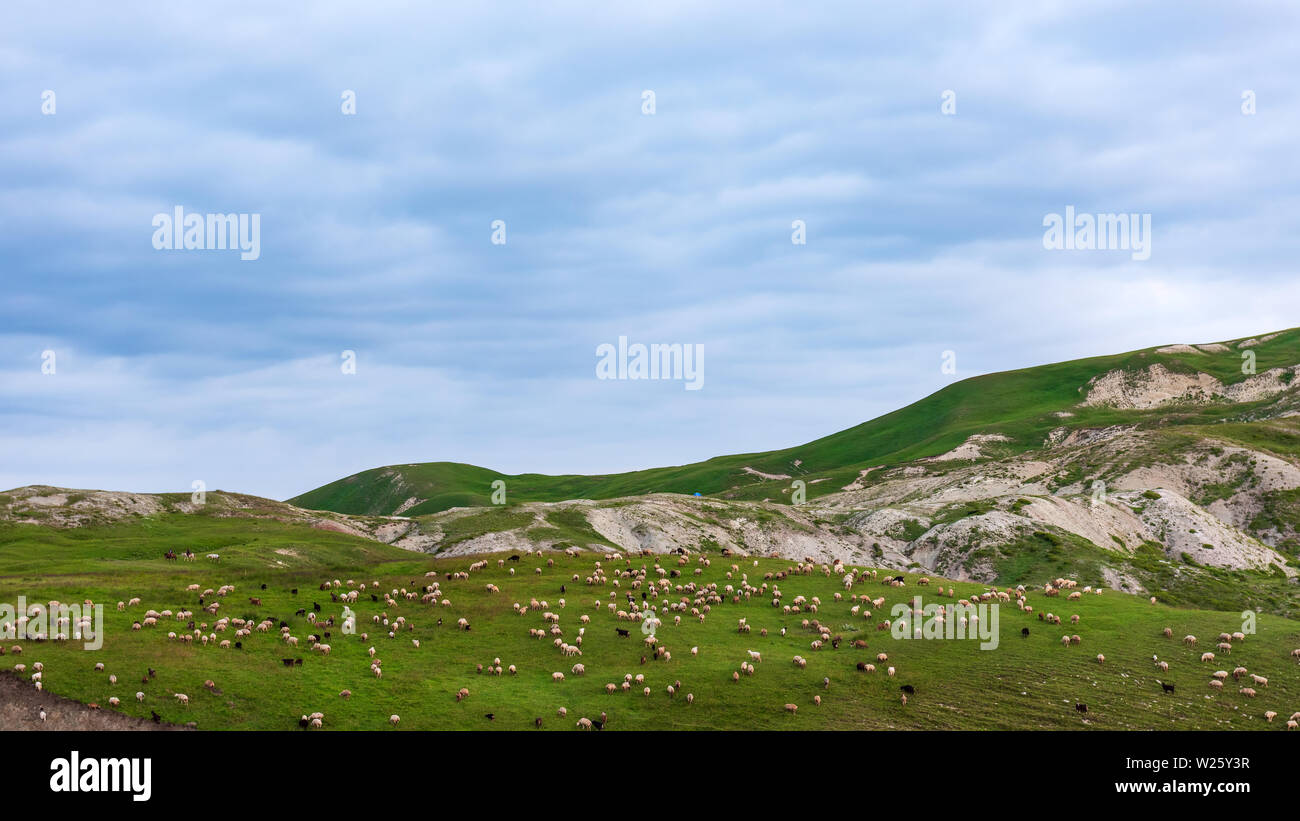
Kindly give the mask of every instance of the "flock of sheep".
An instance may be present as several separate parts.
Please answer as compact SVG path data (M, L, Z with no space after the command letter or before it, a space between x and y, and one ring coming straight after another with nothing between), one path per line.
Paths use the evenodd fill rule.
M817 574L842 579L844 592L832 596L851 616L871 625L873 611L882 608L886 597L852 592L856 586L880 580L876 571L804 560L752 579L739 563L731 563L722 582L697 580L713 561L706 555L670 554L654 556L646 566L615 552L596 557L588 574L573 573L559 592L566 595L568 585L590 591L574 602L577 618L561 618L570 605L568 599L516 601L510 606L530 640L549 642L563 668L550 673L554 683L587 676L587 662L581 660L584 639L595 618L609 619L621 640L639 636L642 663L673 658L659 628L680 626L685 618L702 623L726 604L768 600L784 622L795 617L810 637L809 650L838 649L845 639L815 617L824 604L819 597L787 596L783 587L797 587L799 578ZM404 614L391 618L388 611L418 603L430 614L454 610L450 595L443 590L439 571L428 571L422 583L382 590L379 581L327 580L318 585L335 603L352 604L366 594L383 609L370 617L368 630L359 631L353 614L337 626L333 616L321 617L319 604L298 610L312 632L298 637L287 622L268 617L247 619L219 615L235 588L232 583L213 588L191 583L183 590L197 599L198 619L189 607L145 611L132 625L133 630L156 630L164 622L178 625L167 633L168 641L230 650L252 641L280 641L286 649L304 646L323 657L331 655L331 640L366 642L370 676L383 679L383 663L377 646L385 640L400 641L416 627ZM986 602L1014 604L1029 618L1036 614L1024 585L1001 590L994 588L939 608L939 618L960 617L964 624L972 605ZM1209 678L1209 687L1220 691L1229 675L1242 684L1240 694L1254 699L1257 687L1268 687L1268 679L1239 666L1231 672L1218 670ZM653 691L643 673L628 672L599 686L604 695L635 692L649 698ZM1074 601L1103 592L1059 577L1039 590L1045 597ZM730 676L732 683L756 674L763 657L761 650L748 649ZM517 676L517 666L497 658L476 666L477 674ZM857 661L856 672L873 675L879 663L891 679L900 673L882 651L873 662ZM444 574L448 582L466 581L489 570L489 559L474 561L467 570ZM693 704L696 696L677 679L661 688L668 698ZM1247 637L1243 633L1221 633L1215 650L1227 654ZM299 726L305 729L322 728L326 722L323 710L300 714ZM603 710L597 718L579 717L575 725L579 730L603 729L609 717ZM513 576L522 556L514 555L494 562ZM33 662L30 677L35 687L41 690L44 664ZM750 616L737 618L736 632L743 636L754 631ZM1062 619L1051 612L1037 612L1038 621L1060 626ZM140 597L116 603L118 612L143 606ZM885 577L883 584L897 589L907 584L903 576ZM899 686L903 706L916 691L911 684ZM469 619L453 614L457 630L472 631ZM1082 643L1079 634L1065 634L1060 643L1067 647ZM556 564L540 550L525 555L538 557L549 570ZM170 694L181 707L189 706L190 696L179 692ZM937 585L937 595L955 599L956 590ZM458 703L470 697L468 685L453 694ZM800 705L788 701L779 708L794 716ZM1152 657L1157 670L1168 674L1169 662ZM501 593L497 585L486 581L483 588L493 597ZM794 654L792 665L804 670L808 660ZM1287 729L1297 729L1299 710L1286 721ZM892 629L890 619L875 623L878 632ZM1188 634L1182 644L1193 649L1199 640ZM867 641L857 638L849 646L865 650ZM140 680L146 686L155 675L151 668ZM1201 662L1214 662L1215 652L1204 652ZM401 717L392 713L386 721L395 728ZM300 658L284 658L286 667L302 663ZM217 693L216 683L207 679L203 688ZM143 688L134 694L138 703L147 700ZM1278 714L1270 709L1262 715L1270 723ZM249 596L249 605L261 606L260 596ZM28 667L19 661L13 669L23 675ZM13 645L7 652L22 655L22 645ZM825 676L821 689L829 691L832 680ZM120 707L119 697L111 696L109 707ZM347 688L338 694L345 701L353 695ZM567 707L559 707L557 716L567 718ZM927 587L931 580L922 576L916 583ZM1173 639L1173 628L1164 629L1164 638ZM108 674L108 684L117 685L117 675ZM1074 613L1069 622L1078 626L1081 617ZM688 655L699 656L700 647L692 646ZM758 628L759 638L768 636L768 628ZM814 706L822 705L821 694L813 696ZM1086 715L1087 707L1080 702L1075 708ZM412 636L411 645L418 650L421 642ZM1167 693L1175 686L1160 682ZM1300 660L1300 647L1290 654ZM106 672L102 662L94 670Z

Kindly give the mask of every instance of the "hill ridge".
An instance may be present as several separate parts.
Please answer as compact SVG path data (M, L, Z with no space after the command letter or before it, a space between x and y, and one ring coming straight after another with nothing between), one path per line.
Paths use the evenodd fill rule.
M714 456L703 461L610 474L509 474L472 464L446 461L394 464L363 470L288 499L297 506L355 514L428 514L454 508L491 505L492 482L502 480L511 501L560 501L577 498L607 499L657 492L710 495L734 499L781 498L776 484L805 478L809 499L850 485L866 467L940 456L968 442L971 436L1005 435L1016 451L1039 446L1055 428L1083 429L1129 420L1143 421L1179 402L1201 409L1207 423L1230 417L1245 406L1268 401L1293 387L1300 359L1300 330L1291 329L1213 343L1165 345L1117 354L985 374L959 380L900 409L800 445L769 451ZM1244 373L1242 355L1250 353L1255 373Z

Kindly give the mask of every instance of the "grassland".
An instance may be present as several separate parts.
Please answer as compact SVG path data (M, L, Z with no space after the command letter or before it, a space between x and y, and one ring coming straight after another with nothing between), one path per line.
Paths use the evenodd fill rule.
M680 626L666 613L657 634L673 660L641 663L644 650L636 623L617 620L604 605L612 600L625 610L629 583L590 586L583 582L600 556L554 554L554 567L534 555L498 568L497 555L467 580L448 580L445 574L467 569L472 559L440 559L341 534L273 520L167 513L112 525L59 530L30 524L0 527L0 602L92 599L106 604L104 648L86 652L78 642L25 642L22 657L5 656L5 664L41 662L47 691L104 706L116 695L125 714L222 729L296 730L301 714L322 711L327 729L385 729L389 714L401 715L400 729L530 729L539 716L547 729L572 730L578 717L608 713L608 729L1040 729L1283 729L1286 717L1300 708L1300 668L1288 653L1300 645L1300 622L1260 615L1257 632L1211 665L1198 661L1220 632L1242 630L1242 613L1177 608L1112 591L1071 602L1032 591L1030 605L1062 615L1068 625L1054 628L1010 606L1001 607L999 648L981 651L975 641L898 640L874 628L892 606L917 594L936 602L940 580L922 587L913 573L901 590L869 581L853 591L887 598L870 618L851 614L852 602L833 600L841 582L818 573L779 581L787 605L798 595L821 600L820 612L785 615L766 596L715 605L703 622L684 614ZM191 609L204 619L189 585L236 587L222 602L219 616L284 620L305 646L289 649L271 633L246 637L241 650L183 645L166 637L185 624L164 620L156 627L132 631L146 609ZM342 615L319 583L334 578L368 584L354 609L368 640L333 627L328 658L305 647L312 625L296 610ZM784 560L734 560L715 554L697 576L695 556L671 584L738 584L740 574L727 575L733 560L753 583L791 566ZM564 658L549 640L530 639L528 629L544 626L540 610L518 616L511 605L546 599L570 643L578 636L580 615L590 615L580 658ZM370 599L373 590L414 589L434 571L450 607L408 602L386 608ZM1238 665L1270 678L1254 700L1239 694L1232 682L1219 694L1207 687L1210 672ZM803 618L817 618L845 640L838 649L810 650L815 634L801 627ZM628 674L644 674L652 695L603 689ZM416 625L390 639L372 618L384 612ZM1004 569L1026 577L1053 571L1050 542L1043 542L1043 565ZM731 681L750 648L763 653L754 675ZM475 671L498 657L519 672L496 677ZM1160 635L1165 626L1202 639L1195 649ZM195 550L197 562L164 562L166 549ZM382 681L369 673L371 645L384 663ZM696 700L668 697L665 687L677 680ZM958 597L982 592L983 585L956 583ZM115 603L139 596L142 604L119 614ZM1081 645L1062 647L1061 633L1078 633ZM859 661L879 664L875 675L855 671ZM1167 675L1154 669L1153 653L1171 665ZM637 556L630 566L654 568L655 559ZM916 689L906 706L899 697L903 683ZM660 556L666 571L678 570L675 556ZM754 626L752 634L737 634L740 617ZM188 709L170 696L177 691L191 696ZM795 653L809 659L803 671L791 665ZM1163 693L1156 678L1178 686L1174 694ZM285 668L282 658L303 658L302 667ZM585 677L569 672L577 660L587 667ZM1264 710L1280 713L1279 722L1264 723ZM782 711L787 701L800 705L797 716ZM454 627L462 616L473 626L468 633ZM464 702L453 697L462 686L472 691ZM1076 701L1089 705L1086 718L1075 711ZM850 649L854 639L866 640L868 649ZM632 630L631 638L618 638L615 627ZM158 677L140 684L149 666ZM628 565L604 559L611 571Z
M1243 424L1261 403L1216 402L1146 411L1080 406L1084 388L1093 377L1115 370L1139 371L1157 363L1174 372L1207 372L1227 386L1245 379L1240 349L1219 353L1163 353L1150 349L990 374L962 380L904 408L809 443L767 452L722 456L692 464L607 475L509 475L471 465L443 462L396 465L364 471L302 494L288 501L305 508L366 515L391 515L412 497L420 501L403 512L411 517L461 506L490 505L493 481L505 480L510 500L553 502L571 499L607 499L657 492L712 495L739 500L781 499L791 480L763 480L743 468L795 478L828 480L807 486L808 499L829 493L858 478L859 471L877 465L889 466L944 453L978 432L1007 435L1009 454L1040 447L1049 432L1062 426L1076 428L1129 424L1142 427L1196 429L1214 425L1214 432L1281 455L1295 456L1300 434L1292 423ZM1300 363L1300 329L1291 329L1253 347L1256 372ZM1055 414L1068 410L1072 415L1067 421Z

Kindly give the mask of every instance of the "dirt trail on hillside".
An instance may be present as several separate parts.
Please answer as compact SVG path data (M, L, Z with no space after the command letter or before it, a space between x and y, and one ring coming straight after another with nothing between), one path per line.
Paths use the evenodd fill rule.
M23 730L80 730L103 731L128 730L144 731L157 730L186 730L183 726L165 723L156 724L149 720L122 715L107 708L93 709L82 703L43 691L37 691L30 683L17 678L15 674L7 671L0 673L0 731ZM43 723L38 714L42 708L47 712L46 719Z

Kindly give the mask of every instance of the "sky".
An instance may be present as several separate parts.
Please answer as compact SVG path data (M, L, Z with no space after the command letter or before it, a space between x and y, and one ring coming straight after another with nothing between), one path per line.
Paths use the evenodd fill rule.
M971 375L1171 343L1230 339L1300 325L1295 215L1300 208L1299 7L1287 2L768 3L343 3L6 3L0 34L0 488L36 484L153 492L225 489L283 499L369 467L447 459L514 473L609 473L797 445L879 416ZM598 379L597 348L620 339L703 349L701 389L687 391L685 379ZM1150 215L1150 258L1121 249L1045 248L1046 216L1076 213ZM158 249L156 218L182 213L244 215L260 224L257 259L219 248Z

